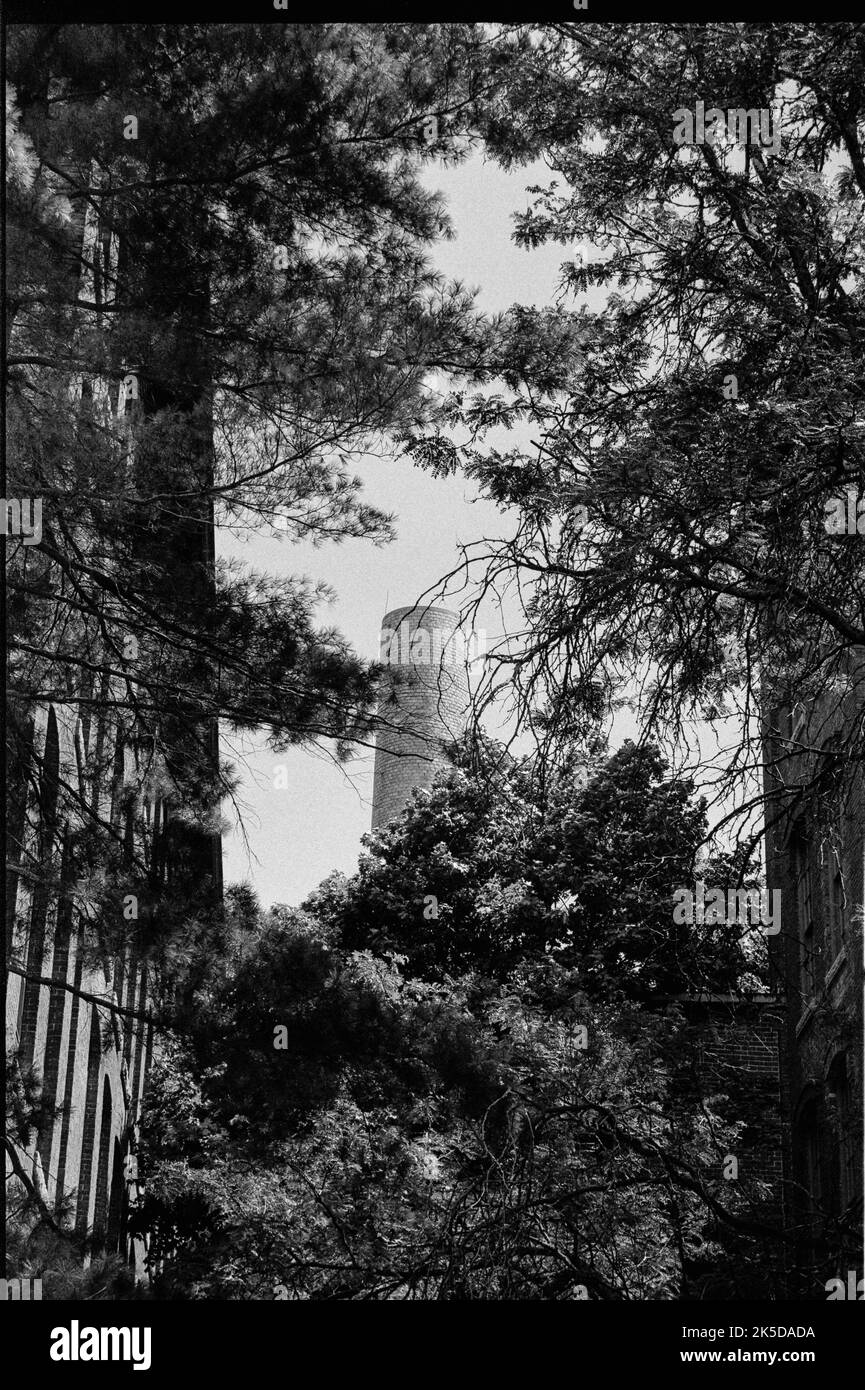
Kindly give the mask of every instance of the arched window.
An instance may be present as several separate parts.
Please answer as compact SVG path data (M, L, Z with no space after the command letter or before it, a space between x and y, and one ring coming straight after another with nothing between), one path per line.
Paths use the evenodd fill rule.
M105 1247L108 1232L109 1207L114 1167L114 1154L111 1142L112 1118L112 1094L109 1079L105 1075L102 1090L102 1110L100 1123L99 1144L95 1157L96 1169L96 1187L93 1222L93 1249L100 1249Z
M856 1121L846 1053L839 1053L833 1060L827 1076L830 1124L831 1181L830 1204L834 1213L840 1217L855 1199L857 1190L856 1137Z
M814 998L816 987L816 949L813 910L811 847L802 823L795 828L791 844L791 867L795 894L797 930L799 949L799 980L803 1006Z
M119 1250L124 1223L126 1204L126 1187L124 1175L123 1150L119 1138L115 1137L112 1148L111 1186L108 1200L107 1247L110 1251Z
M39 789L41 845L43 855L49 853L56 829L59 785L59 737L56 717L53 706L48 711L45 740Z
M97 1113L99 1094L98 1086L101 1060L101 1038L98 1011L91 1007L90 1028L90 1039L87 1063L87 1076L83 1120L83 1132L77 1196L76 1232L82 1236L87 1233L97 1134Z
M826 967L828 971L846 943L846 889L842 867L840 833L836 833L831 843L827 845L825 858L827 914L826 929Z
M812 1225L823 1207L825 1182L820 1140L819 1109L816 1097L811 1097L801 1108L796 1126L796 1152L802 1211L808 1225Z
M68 826L64 828L60 891L58 899L51 970L52 979L65 984L68 976L73 916L72 889L73 855L71 835ZM49 993L45 1040L42 1058L42 1095L54 1105L60 1100L58 1093L64 1037L64 1021L71 1008L70 996L64 989L58 988ZM49 1109L43 1117L38 1140L40 1154L46 1171L50 1164L55 1132L55 1118Z

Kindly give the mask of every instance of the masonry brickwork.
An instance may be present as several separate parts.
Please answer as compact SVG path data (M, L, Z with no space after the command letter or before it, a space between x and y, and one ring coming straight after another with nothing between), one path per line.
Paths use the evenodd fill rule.
M780 1000L768 994L752 995L679 995L674 1002L687 1016L686 1047L702 1084L727 1094L737 1116L745 1122L736 1152L741 1180L756 1180L768 1186L764 1204L780 1218L783 1207L783 1134L788 1092L782 1048L784 1017Z
M788 1119L784 1139L785 1220L798 1248L797 1261L810 1283L799 1292L806 1297L822 1292L825 1279L862 1268L863 1036L863 909L865 905L865 775L861 766L841 768L839 734L862 719L865 662L853 657L833 688L816 701L775 707L767 719L766 793L768 806L766 844L767 884L781 891L781 932L769 942L774 985L783 1002L782 1056L788 1091Z
M152 1030L145 1018L134 1018L146 996L146 965L128 949L113 958L100 952L78 886L69 878L72 823L56 815L57 786L76 787L96 815L122 834L122 822L129 812L124 805L124 786L133 773L131 752L119 747L120 777L94 786L88 773L106 736L105 723L72 705L38 705L29 714L32 761L42 774L36 786L23 779L10 801L9 841L13 859L7 874L7 949L6 1048L10 1062L40 1078L47 1112L31 1145L18 1156L38 1193L69 1229L90 1237L94 1247L120 1249L127 1202L138 1195L134 1175L135 1130L151 1054Z
M447 745L460 737L465 727L469 704L466 664L458 638L459 616L444 607L417 605L390 610L383 620L382 660L387 665L386 692L378 710L385 723L377 737L374 769L372 829L384 826L403 810L416 788L430 788L438 770L447 765Z

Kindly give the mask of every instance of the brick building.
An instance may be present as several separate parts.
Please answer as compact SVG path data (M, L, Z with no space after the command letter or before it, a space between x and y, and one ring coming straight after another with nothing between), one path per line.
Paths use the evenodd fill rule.
M7 560L15 591L25 595L10 625L17 640L44 645L22 684L47 695L11 695L7 707L6 1047L11 1079L23 1108L35 1085L41 1093L35 1126L21 1123L7 1137L7 1195L23 1188L87 1251L121 1251L141 1268L141 1250L128 1247L123 1221L130 1200L137 1197L136 1130L153 1045L152 978L143 930L150 903L176 876L178 862L221 894L220 835L197 832L173 812L162 749L171 750L172 730L162 726L158 740L139 726L128 692L125 636L107 612L73 643L52 645L71 628L63 572L43 549L8 543ZM83 334L110 330L99 313L115 301L119 250L108 198L77 200L72 217L71 282L81 302L95 307L79 326ZM76 374L59 386L49 374L42 388L58 392L71 419L84 418L114 443L117 469L134 473L136 379ZM176 521L177 571L188 586L188 559L200 554L203 569L213 563L212 517ZM215 722L200 733L214 764L218 757ZM27 352L26 326L13 326L11 349ZM106 916L107 886L113 877L123 895ZM83 528L74 541L85 564L90 540ZM46 498L46 530L56 524ZM83 491L92 480L75 480Z
M794 1247L800 1297L825 1297L825 1280L862 1267L862 1131L863 1103L862 927L865 898L865 779L861 766L844 766L839 734L862 718L864 662L851 660L836 690L818 700L775 707L767 721L766 791L767 807L766 862L768 885L781 891L782 928L770 942L770 960L775 986L784 1006L783 1061L788 1095L784 1158L786 1226Z
M93 769L102 762L107 723L73 707L48 705L24 713L25 733L31 740L32 766L39 769L36 786L20 764L12 781L7 830L13 861L7 875L7 960L6 1040L8 1063L23 1073L34 1070L47 1106L37 1133L16 1156L44 1201L68 1227L97 1247L120 1249L126 1202L137 1194L134 1152L135 1128L150 1057L153 1030L148 1024L148 970L130 946L117 956L102 952L79 884L73 879L72 825L57 796L61 785L74 785L117 832L131 812L124 808L123 791L132 755L120 742L114 751L120 775L106 779L93 777Z

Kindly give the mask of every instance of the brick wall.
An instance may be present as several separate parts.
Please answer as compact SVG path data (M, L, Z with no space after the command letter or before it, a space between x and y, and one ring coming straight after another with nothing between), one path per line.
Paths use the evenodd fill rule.
M850 660L850 679L806 708L775 706L767 720L766 788L769 807L766 853L767 885L781 891L781 932L769 942L774 986L784 1005L783 1055L788 1088L785 1142L785 1206L790 1229L800 1246L799 1263L809 1270L813 1290L803 1286L802 1296L822 1296L822 1278L849 1267L861 1268L863 1061L862 972L862 917L865 900L865 779L861 770L841 769L833 763L833 739L861 714L865 661Z
M772 996L757 996L749 1000L734 995L694 996L676 996L675 1005L684 1012L688 1026L682 1040L682 1062L692 1062L701 1094L727 1094L731 1118L746 1120L736 1151L741 1181L755 1180L770 1184L770 1191L763 1201L780 1215L783 1203L784 1149L784 1117L789 1089L783 1063L784 1013L779 1000Z
M125 1007L144 1001L146 967L127 952L122 960L96 962L83 952L84 934L93 935L73 904L69 822L55 819L56 798L50 794L50 782L79 786L101 816L117 821L111 788L92 776L100 761L97 745L104 732L89 714L66 707L34 709L32 747L41 778L26 792L9 853L12 863L7 882L7 938L10 968L6 1001L6 1046L41 1077L43 1096L55 1113L47 1113L29 1149L17 1155L40 1193L71 1228L86 1235L100 1216L105 1238L116 1248L122 1243L121 1228L127 1197L122 1161L130 1146L149 1063L151 1043L147 1026L94 1006L81 992ZM57 867L59 888L50 884L52 865ZM18 873L16 861L28 865L28 874ZM34 870L38 878L35 892L30 887Z

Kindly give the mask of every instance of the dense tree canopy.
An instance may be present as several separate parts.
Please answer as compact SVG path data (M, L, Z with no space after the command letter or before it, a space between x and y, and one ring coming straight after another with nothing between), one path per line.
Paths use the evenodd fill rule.
M838 743L818 757L810 791L820 791L826 772L861 767L865 577L862 535L825 526L836 498L865 492L862 426L865 35L860 25L739 24L601 25L579 23L506 30L500 37L496 90L482 126L487 147L509 168L541 157L554 175L515 222L519 245L562 244L561 308L576 312L583 359L577 387L552 399L518 387L483 406L489 425L531 421L533 447L471 447L452 456L497 501L519 510L511 540L471 546L481 597L511 588L526 617L521 633L502 642L480 705L508 695L548 748L589 722L624 685L637 692L645 729L665 734L691 715L736 715L744 732L741 754L729 766L739 805L749 799L742 772L761 765L760 715L786 739L777 709L828 693L850 713ZM772 113L772 144L736 145L738 125L702 143L677 143L682 110L696 113L697 103L726 112ZM778 746L780 780L794 782L796 748Z
M730 1068L698 1054L684 995L746 997L760 979L762 941L734 923L678 923L673 894L699 878L750 884L761 824L737 852L706 859L707 808L659 749L693 717L738 716L742 745L725 772L741 813L772 730L781 761L797 754L779 710L828 692L853 715L815 755L811 791L861 772L865 622L862 535L826 527L833 498L862 491L864 30L858 25L579 25L22 25L9 32L8 496L41 499L40 535L8 542L13 872L80 909L82 956L103 960L129 943L150 956L148 1008L159 1039L139 1150L147 1195L135 1213L158 1291L173 1297L642 1299L773 1292L778 1248L755 1173L727 1183L725 1158L747 1150L765 1096L731 1099ZM233 770L218 763L215 729L266 730L274 748L327 736L340 754L373 732L378 673L315 615L326 590L305 578L278 579L216 558L214 522L319 541L388 540L392 521L363 499L354 461L382 449L443 475L463 470L516 526L510 539L468 547L476 605L512 589L523 621L493 654L476 709L506 705L540 746L524 761L475 736L393 825L368 837L357 875L327 879L302 907L260 912L250 890L217 907L201 850L214 843ZM425 160L462 157L471 142L510 169L543 158L555 177L516 221L517 243L566 247L559 301L490 317L430 267L430 246L448 231L447 211L419 178ZM677 141L678 117L697 106L772 113L772 142ZM42 1119L38 1076L13 1067L8 1104L16 1143L25 1148ZM50 705L76 725L76 768L61 766L56 720L35 753L33 709ZM644 737L607 754L598 728L624 699L637 704ZM133 889L142 908L130 923L122 905ZM63 1235L48 1210L40 1235ZM55 1288L71 1284L61 1251Z
M707 834L703 805L693 800L693 784L670 778L657 750L628 743L610 757L595 755L587 767L576 757L542 781L533 763L516 763L488 745L482 759L483 776L467 770L477 751L466 749L454 774L428 794L416 792L414 806L390 826L370 837L356 877L327 881L304 906L339 929L347 946L398 952L408 971L433 979L470 970L498 976L519 961L550 959L579 971L584 988L610 996L616 991L642 998L687 989L726 989L741 977L744 959L736 928L698 929L673 923L671 906L676 889L703 873L726 882L733 865L706 867L700 850Z
M627 1299L690 1296L735 1276L763 1290L775 1278L771 1226L756 1214L764 1190L751 1173L734 1185L723 1182L723 1157L741 1146L753 1106L765 1117L765 1095L729 1106L730 1076L721 1065L698 1074L691 1023L657 991L694 983L685 973L701 962L699 984L736 988L744 958L737 931L706 927L695 944L672 932L670 891L651 878L638 845L666 821L671 877L692 871L694 847L702 812L687 803L687 788L664 780L658 755L631 747L599 763L583 794L564 776L544 812L526 770L454 770L423 795L389 831L374 837L355 880L327 880L300 911L277 907L257 927L251 917L177 1019L183 1040L161 1049L144 1123L142 1154L148 1193L135 1221L148 1236L159 1289L190 1297ZM439 921L423 922L424 889L438 890Z

